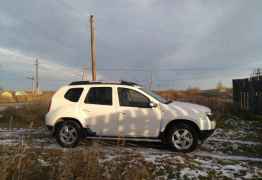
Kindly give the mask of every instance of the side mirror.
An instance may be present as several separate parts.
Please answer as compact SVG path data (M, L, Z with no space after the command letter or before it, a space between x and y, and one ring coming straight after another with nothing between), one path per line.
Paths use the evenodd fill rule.
M157 103L151 102L149 103L149 107L153 108L157 107Z

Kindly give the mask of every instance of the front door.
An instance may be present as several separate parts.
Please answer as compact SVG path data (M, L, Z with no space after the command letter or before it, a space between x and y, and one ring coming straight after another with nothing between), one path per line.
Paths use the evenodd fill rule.
M114 95L112 87L90 87L88 91L87 95L82 106L82 110L86 113L87 117L87 122L89 127L92 131L96 132L97 135L106 136L113 136L117 134L117 118L115 108L115 103L113 100L113 95Z
M117 88L119 105L117 108L118 120L118 131L120 136L139 137L157 137L159 134L161 115L160 111L159 106L155 107L150 107L150 99L141 93L137 91L132 89L119 87Z

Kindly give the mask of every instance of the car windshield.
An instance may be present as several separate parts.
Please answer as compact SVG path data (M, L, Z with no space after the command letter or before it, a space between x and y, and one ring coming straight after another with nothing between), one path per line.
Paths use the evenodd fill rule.
M172 102L171 100L168 100L151 91L150 90L143 88L141 88L139 89L148 94L160 102L166 104L168 104Z

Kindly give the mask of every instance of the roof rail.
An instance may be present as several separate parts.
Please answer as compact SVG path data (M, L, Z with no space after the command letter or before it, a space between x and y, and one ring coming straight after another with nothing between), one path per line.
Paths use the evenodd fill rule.
M120 84L133 86L135 85L139 85L138 84L134 82L121 80L120 83Z
M93 84L102 83L100 82L85 81L74 81L76 82L72 82L68 85L80 85Z
M95 81L78 81L72 82L68 85L80 85L95 84L114 84L127 85L131 86L140 85L138 84L133 82L121 80L122 81L115 82L111 82Z

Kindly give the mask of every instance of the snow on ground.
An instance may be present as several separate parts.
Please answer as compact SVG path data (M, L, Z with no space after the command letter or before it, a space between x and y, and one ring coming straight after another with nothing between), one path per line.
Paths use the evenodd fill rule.
M176 179L177 177L184 178L199 178L204 177L216 179L219 178L242 179L262 178L262 145L256 138L249 140L248 131L249 133L252 128L250 123L247 128L245 127L239 128L239 131L217 129L213 136L208 139L199 149L194 152L186 154L173 152L164 148L158 143L130 142L125 142L123 146L114 141L102 141L86 140L78 147L72 150L73 151L92 149L94 143L98 144L104 155L102 159L98 162L103 163L110 162L112 164L120 159L125 159L127 155L132 157L129 163L134 163L134 161L141 161L141 157L146 162L152 164L155 168L156 174L165 179L172 178ZM38 129L15 129L11 130L5 129L0 129L0 146L8 147L15 146L22 143L26 144L32 148L41 148L51 150L57 150L68 151L65 149L60 147L50 135L50 133L43 128ZM49 166L48 162L40 158L39 161L42 166Z
M215 154L207 152L199 151L201 152L196 152L192 153L193 155L205 157L216 158L216 159L229 160L246 161L258 162L262 162L262 157L260 158L251 157L241 156L231 155L221 154L223 153L219 154Z
M207 176L208 176L207 172L196 170L194 170L190 168L187 167L181 170L181 174L180 176L182 179L185 175L186 176L189 178L196 178L200 176L206 177Z
M262 143L258 142L248 141L238 140L224 139L223 139L211 137L207 140L212 141L220 142L231 143L236 144L251 145L262 145Z

